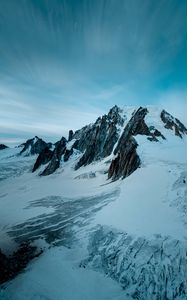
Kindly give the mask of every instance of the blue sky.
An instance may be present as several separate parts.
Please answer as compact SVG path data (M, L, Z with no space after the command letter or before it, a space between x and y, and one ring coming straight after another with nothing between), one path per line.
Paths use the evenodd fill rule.
M0 0L0 142L15 143L36 134L45 138L57 140L61 135L66 135L69 129L75 129L93 121L100 115L107 112L110 107L116 104L121 106L154 104L164 106L182 120L186 120L187 106L187 1L179 0L52 0Z

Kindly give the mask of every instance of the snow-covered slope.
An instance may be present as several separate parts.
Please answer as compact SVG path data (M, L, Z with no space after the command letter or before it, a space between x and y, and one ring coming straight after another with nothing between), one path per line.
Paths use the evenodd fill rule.
M108 169L119 154L112 151L105 156L105 147L101 144L102 157L94 159L79 168L75 168L83 155L79 149L74 149L67 162L61 156L60 167L50 176L38 176L47 166L41 166L35 173L31 172L36 157L28 157L12 156L17 154L18 149L5 149L0 152L1 179L0 184L0 227L1 233L0 248L9 252L18 244L28 241L44 249L44 254L29 264L26 271L4 286L0 293L0 299L13 300L38 299L58 300L63 299L136 299L145 300L186 299L187 291L187 258L186 254L187 244L187 158L186 154L187 144L187 138L185 132L180 136L176 130L176 119L169 117L173 123L168 126L160 117L161 109L153 107L149 107L144 119L131 118L135 108L125 108L119 112L124 121L117 125L117 139L113 139L113 150L117 147L121 138L125 136L124 131L128 130L137 144L136 151L140 161L139 167L129 176L122 180L123 176L118 180L108 179ZM79 130L66 145L66 149L70 150L78 136L85 153L89 153L91 142L86 141L84 145ZM101 123L103 133L107 127L104 119ZM95 125L92 134L96 142L101 141L100 137L95 139ZM156 129L162 135L153 135ZM132 125L132 120L139 126ZM119 148L122 153L125 148Z

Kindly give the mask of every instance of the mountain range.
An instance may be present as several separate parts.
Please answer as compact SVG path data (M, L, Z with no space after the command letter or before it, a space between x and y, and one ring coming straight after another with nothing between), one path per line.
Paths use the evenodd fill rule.
M184 124L165 110L155 106L121 108L115 105L107 114L99 117L95 122L75 131L70 130L68 137L63 137L53 145L36 136L15 148L9 148L2 144L0 146L0 212L1 224L0 261L7 260L6 277L10 269L14 274L14 265L20 265L20 270L16 269L15 274L7 277L0 292L0 299L6 300L39 299L59 300L64 299L118 299L159 300L186 299L187 291L187 225L186 221L187 213L187 129ZM23 245L29 253L24 262L17 263L21 256L16 254ZM38 253L31 256L31 248ZM8 259L7 253L10 253L11 264ZM33 260L29 262L28 256ZM25 272L19 272L24 268Z
M47 143L36 136L22 144L23 147L19 154L30 155L39 154L33 168L33 172L37 170L41 165L46 165L46 168L41 172L41 176L53 174L60 166L61 159L62 161L67 162L74 152L78 151L82 154L75 166L75 170L79 169L80 167L88 165L95 161L101 160L113 154L113 158L108 171L108 178L112 178L114 180L127 177L141 165L141 160L137 153L138 144L135 137L138 135L145 135L150 142L157 142L166 140L166 138L162 132L165 128L169 130L176 136L182 139L187 133L186 127L177 119L164 110L161 110L160 115L158 118L158 124L151 125L146 124L145 117L152 113L146 108L140 107L127 112L115 105L109 112L109 113L98 118L94 124L90 124L74 132L70 129L68 139L63 137L54 144L53 151L52 148L52 143ZM159 129L162 122L164 129Z

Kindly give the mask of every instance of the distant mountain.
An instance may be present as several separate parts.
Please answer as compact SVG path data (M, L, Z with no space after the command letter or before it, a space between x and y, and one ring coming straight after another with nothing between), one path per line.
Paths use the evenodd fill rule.
M34 138L30 139L29 139L24 143L19 146L19 147L23 147L21 151L20 150L20 154L22 154L26 156L40 154L43 150L47 148L49 149L53 146L52 145L51 143L47 143L40 138L36 136Z
M3 150L8 148L9 147L4 144L0 144L0 150Z

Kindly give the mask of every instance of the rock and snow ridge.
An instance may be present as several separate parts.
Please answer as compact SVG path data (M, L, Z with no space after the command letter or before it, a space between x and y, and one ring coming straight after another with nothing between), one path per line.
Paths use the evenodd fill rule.
M120 109L115 107L113 113L100 118L95 122L74 133L70 133L68 140L64 139L57 143L54 150L39 153L40 160L35 172L31 173L36 157L15 155L19 149L7 149L0 152L0 170L2 179L0 193L0 210L1 248L6 250L10 242L22 243L26 241L43 248L44 254L29 265L25 272L4 286L0 293L0 299L16 300L35 299L66 300L92 299L149 300L185 300L187 293L187 258L186 254L187 244L187 203L187 158L186 154L187 142L186 129L175 118L160 110L153 107ZM50 171L56 169L51 175L38 177L50 165ZM9 177L10 170L14 170L14 176ZM109 146L106 141L108 137L112 138ZM91 152L93 144L96 148L96 153ZM111 178L108 179L112 164ZM66 150L71 151L71 155L67 154ZM132 147L131 143L135 143L136 147ZM76 168L80 161L82 165ZM21 169L18 174L17 169Z
M114 180L127 177L137 169L141 165L141 161L137 153L138 144L136 140L136 135L145 135L150 142L158 142L166 139L162 132L156 126L147 126L145 119L146 115L151 115L151 108L147 109L142 107L132 110L130 115L124 108L124 110L115 105L109 112L109 113L98 118L95 123L84 127L74 133L71 129L69 132L68 142L63 136L55 145L53 152L47 148L40 147L40 154L33 168L33 172L42 165L49 163L40 175L49 175L55 172L60 166L61 157L66 163L72 155L74 151L79 151L83 153L79 160L75 166L75 170L87 165L95 161L101 160L113 154L113 158L108 170L108 179L112 178ZM163 122L163 127L174 131L175 135L181 138L187 134L187 130L183 124L164 110L161 110L157 122ZM21 151L24 152L25 148Z
M121 177L125 178L135 171L141 165L141 161L137 153L138 144L135 137L138 135L145 135L150 142L158 142L161 140L166 140L165 136L154 126L148 126L145 121L146 115L152 113L147 108L139 107L141 108L131 110L130 118L126 110L124 110L115 105L109 112L109 113L98 118L95 123L84 127L74 133L70 129L68 140L66 140L63 136L60 141L56 142L52 151L51 149L52 143L47 143L36 136L35 138L27 140L26 143L22 144L23 148L19 154L30 155L39 154L32 171L35 172L40 166L48 164L40 174L40 175L44 176L52 174L59 168L62 157L64 162L67 162L74 152L78 150L82 155L75 166L75 170L87 165L95 161L101 160L113 154L113 158L108 171L108 178L115 180ZM187 129L180 121L172 116L164 110L161 110L159 117L163 123L164 127L173 131L174 131L175 135L181 138L187 134Z

